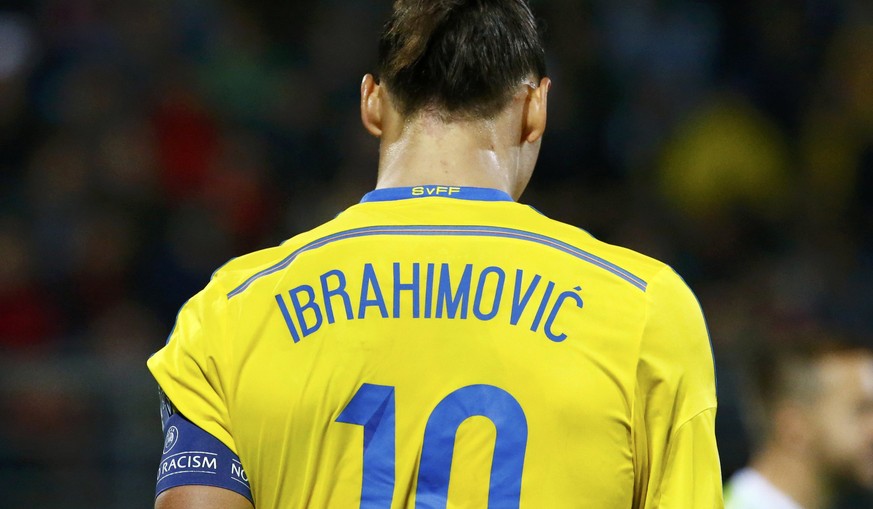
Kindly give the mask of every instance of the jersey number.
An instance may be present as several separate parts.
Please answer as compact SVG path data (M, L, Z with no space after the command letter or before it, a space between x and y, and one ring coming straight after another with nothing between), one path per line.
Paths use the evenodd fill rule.
M521 481L527 437L527 424L524 412L513 396L498 387L487 385L471 385L454 391L443 399L432 412L426 425L420 462L416 494L416 509L445 509L447 505L449 482L456 431L465 420L474 416L483 416L492 421L497 431L489 486L489 507L519 508ZM363 426L363 476L360 508L365 509L387 509L391 507L395 481L395 406L394 387L368 384L363 384L336 420L340 422Z

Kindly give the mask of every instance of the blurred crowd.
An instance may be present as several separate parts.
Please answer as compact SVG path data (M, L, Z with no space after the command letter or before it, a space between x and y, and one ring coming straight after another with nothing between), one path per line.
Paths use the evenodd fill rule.
M0 416L0 490L3 507L149 507L161 441L156 389L145 370L145 358L163 345L179 306L207 282L211 272L231 257L278 242L333 217L374 187L378 144L359 127L358 80L375 66L377 37L390 6L390 0L315 0L308 2L208 0L6 0L0 3ZM557 219L583 227L603 240L628 246L672 264L698 294L709 323L719 375L720 406L718 430L725 476L740 468L748 457L740 373L748 346L806 324L832 328L873 346L873 4L867 0L633 0L532 0L543 23L553 82L549 126L537 172L522 201Z

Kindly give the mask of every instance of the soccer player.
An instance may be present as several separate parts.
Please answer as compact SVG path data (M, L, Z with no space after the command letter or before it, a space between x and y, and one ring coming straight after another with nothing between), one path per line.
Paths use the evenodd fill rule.
M712 355L700 307L690 290L667 265L634 252L600 242L582 230L555 221L516 201L531 177L545 128L549 81L536 22L525 0L399 0L380 40L379 79L367 74L361 86L362 125L381 141L377 188L330 222L275 247L238 258L219 269L205 289L184 305L168 344L148 361L163 394L165 446L158 474L157 508L435 508L458 507L525 508L720 508L723 500L714 431L716 405Z
M873 353L867 348L848 343L828 332L812 330L799 332L761 352L751 364L752 404L750 408L753 437L757 443L750 466L733 475L726 490L726 507L730 509L824 509L831 507L840 492L851 486L873 489Z

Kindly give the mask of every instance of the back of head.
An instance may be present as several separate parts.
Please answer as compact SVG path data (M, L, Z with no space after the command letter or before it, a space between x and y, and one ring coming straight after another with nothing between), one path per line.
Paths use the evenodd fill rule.
M399 112L408 116L426 110L435 112L447 120L489 118L500 112L509 102L517 87L532 77L538 79L545 76L545 60L543 46L536 22L526 0L396 0L392 17L386 25L380 40L379 55L379 78L390 93Z

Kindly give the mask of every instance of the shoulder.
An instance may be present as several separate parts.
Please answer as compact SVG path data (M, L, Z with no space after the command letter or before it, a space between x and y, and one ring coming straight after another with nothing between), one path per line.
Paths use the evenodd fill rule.
M536 217L531 217L527 224L532 231L547 238L551 238L572 247L583 260L617 272L645 292L656 277L659 281L666 280L671 284L682 283L681 279L666 263L628 248L603 241L581 228L549 218L536 212Z
M255 280L277 273L290 266L299 255L318 246L319 242L336 234L343 231L343 222L338 218L306 232L301 233L290 238L279 245L251 252L230 260L213 273L209 285L216 288L215 292L223 292L225 296L229 298L242 291Z
M665 263L630 249L599 240L583 229L549 218L527 206L513 203L503 210L507 213L487 226L487 233L517 238L556 249L575 257L579 263L598 266L646 292L653 279L672 286L684 286L684 282ZM354 206L332 220L314 229L295 236L279 245L250 253L231 260L214 273L210 286L219 287L229 298L246 288L253 281L283 270L292 264L297 257L333 240L349 237L362 230L370 231L374 226L395 224L397 228L407 228L411 226L397 223L397 210L382 210L388 207L370 207ZM439 218L462 228L474 228L485 224L467 216L446 218L445 214Z

